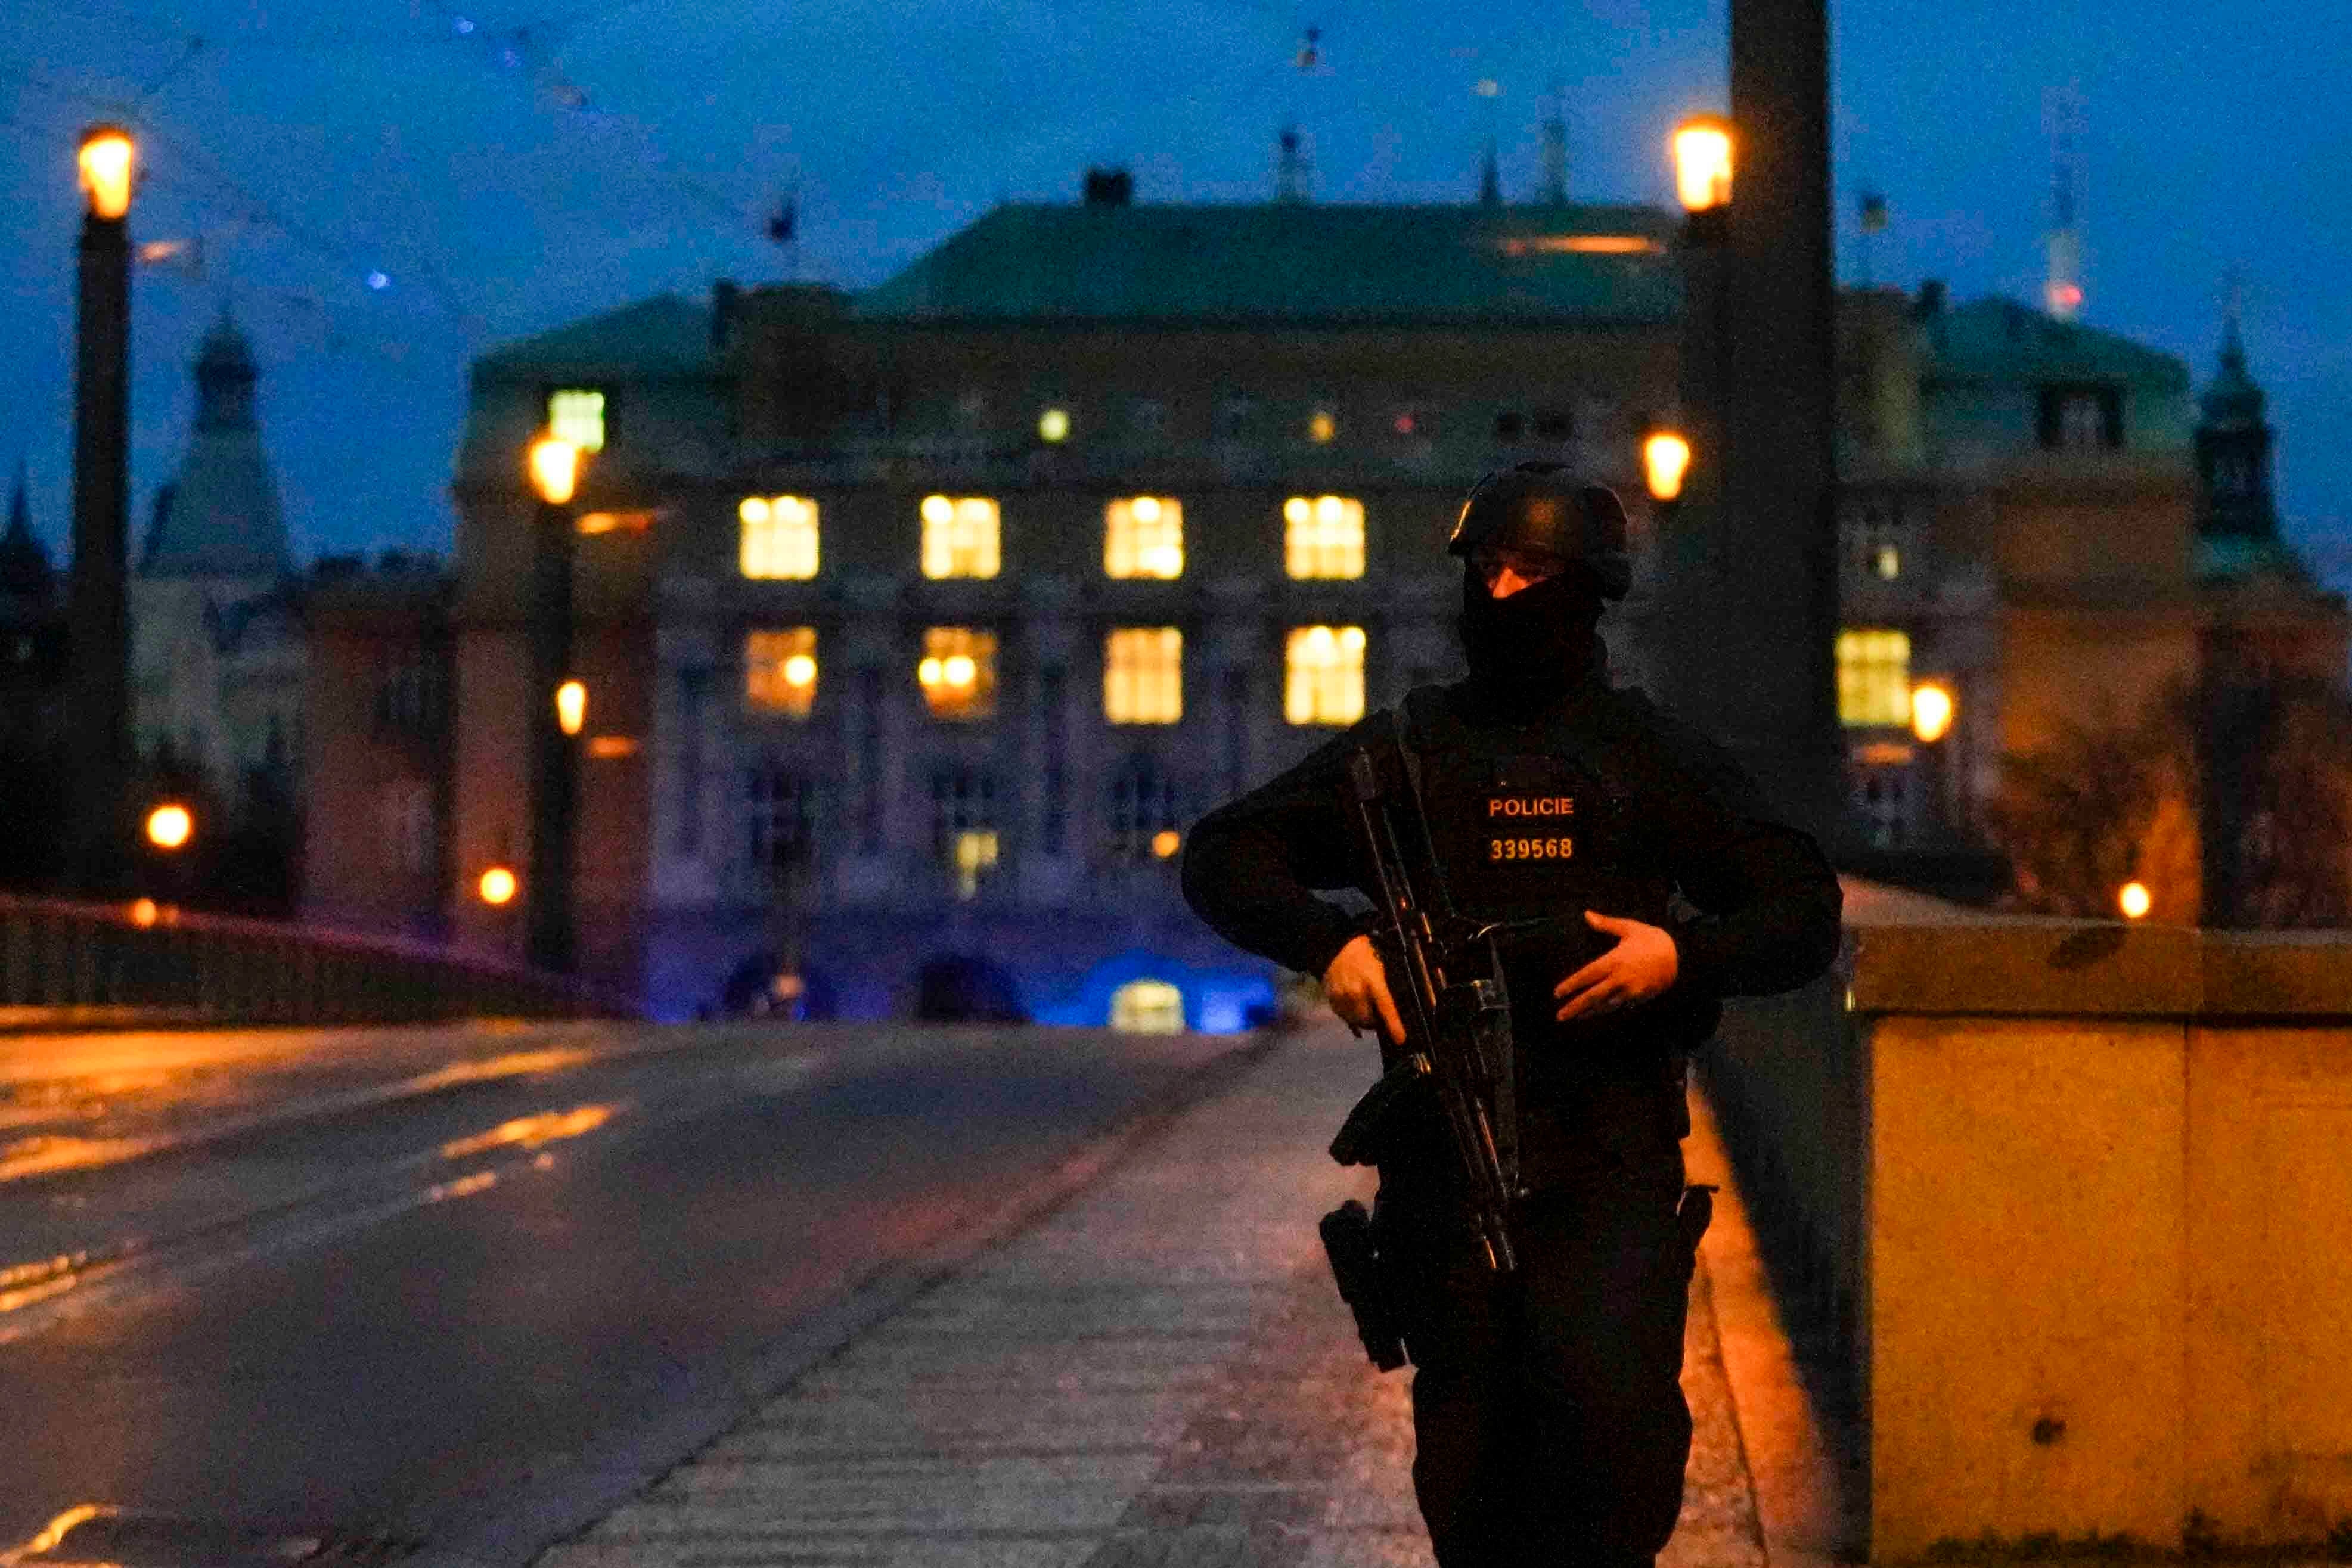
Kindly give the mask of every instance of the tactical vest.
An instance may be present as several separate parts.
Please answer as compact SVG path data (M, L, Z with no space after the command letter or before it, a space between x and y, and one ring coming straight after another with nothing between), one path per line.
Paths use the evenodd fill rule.
M1480 920L1532 923L1503 938L1501 950L1520 1061L1520 1082L1537 1103L1598 1077L1679 1084L1685 1053L1713 1030L1713 1009L1674 993L1616 1015L1565 1025L1556 1022L1555 986L1615 944L1584 922L1585 910L1667 926L1673 893L1655 791L1664 784L1653 768L1640 766L1613 724L1557 720L1512 728L1470 727L1450 715L1437 687L1409 693L1401 711L1401 735L1415 773L1432 841L1456 911Z

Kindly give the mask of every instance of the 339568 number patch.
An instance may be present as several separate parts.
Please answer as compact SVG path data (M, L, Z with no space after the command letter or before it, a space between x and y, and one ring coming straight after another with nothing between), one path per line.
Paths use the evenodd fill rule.
M1571 838L1561 837L1489 838L1489 862L1507 862L1541 860L1566 860L1572 857Z

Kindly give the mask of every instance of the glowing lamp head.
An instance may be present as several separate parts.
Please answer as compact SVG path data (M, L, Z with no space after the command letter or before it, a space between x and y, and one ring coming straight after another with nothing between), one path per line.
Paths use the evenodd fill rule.
M817 664L813 656L803 653L789 655L784 662L782 671L783 678L788 686L795 688L805 688L814 684L817 676Z
M148 841L156 847L167 851L175 851L184 846L193 835L193 815L184 804L168 802L152 809L146 819L144 831Z
M961 688L971 686L976 679L977 667L974 660L968 655L959 653L948 656L942 663L941 673L945 684L950 687Z
M1066 410L1057 407L1049 407L1041 413L1038 423L1038 432L1041 438L1050 444L1057 444L1066 440L1070 434L1071 419Z
M764 497L752 497L742 499L739 504L739 517L743 523L755 526L764 525L770 521L772 512L770 501Z
M127 131L114 125L99 125L85 132L78 152L79 180L92 214L101 219L121 220L127 215L133 186L135 160L133 144Z
M554 507L568 504L575 495L581 465L582 450L575 443L549 434L537 439L530 449L529 468L532 486L542 501Z
M1734 148L1730 124L1717 116L1698 116L1684 121L1675 131L1672 141L1678 200L1686 212L1696 213L1727 204L1731 198Z
M1171 828L1158 831L1151 840L1151 851L1156 857L1164 860L1175 856L1181 845L1181 838L1178 832Z
M1955 716L1955 699L1948 688L1938 683L1923 683L1914 687L1911 695L1911 725L1914 735L1921 743L1933 744L1948 733Z
M2135 921L2146 918L2152 907L2152 894L2145 883L2137 881L2126 883L2118 892L2117 898L2118 908L2126 919Z
M478 886L478 894L484 904L492 907L501 907L512 902L519 890L519 882L513 871L504 866L493 866L481 873Z
M553 695L560 727L565 736L577 736L584 726L588 694L584 684L575 678L561 683Z
M131 904L129 908L130 917L134 925L142 927L151 927L158 924L161 917L160 906L151 898L142 897Z
M1675 501L1680 497L1691 461L1691 449L1687 439L1673 430L1660 429L1652 432L1644 440L1642 452L1646 489L1654 500L1663 503Z

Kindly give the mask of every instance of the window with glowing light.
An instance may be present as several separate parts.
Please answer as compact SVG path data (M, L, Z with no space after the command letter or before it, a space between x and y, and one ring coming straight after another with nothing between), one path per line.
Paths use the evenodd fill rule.
M1839 521L1841 554L1847 576L1883 581L1895 581L1912 562L1917 529L1896 496L1865 495L1849 497L1841 504Z
M993 632L968 627L934 627L925 630L923 653L918 666L918 680L932 717L967 722L992 717L996 687L997 637Z
M813 709L818 681L815 628L803 627L748 631L743 644L746 710L755 715L806 719Z
M1107 634L1104 659L1104 710L1107 720L1116 724L1171 724L1181 720L1182 710L1182 633L1177 627L1115 628Z
M930 776L933 850L954 878L958 897L968 900L976 897L982 883L998 865L1001 846L994 817L997 789L992 771L966 766L951 765L936 768Z
M547 402L547 425L551 435L569 442L586 453L601 452L606 441L606 394L600 389L561 389L550 392Z
M1145 579L1173 580L1181 577L1185 564L1181 503L1171 497L1139 497L1112 500L1106 507L1105 574L1113 579Z
M1000 573L1000 507L993 498L933 495L920 502L921 539L920 562L924 576L933 580L967 578L992 579Z
M1286 571L1295 580L1352 580L1363 577L1365 563L1364 505L1358 499L1329 495L1314 497L1292 497L1284 505Z
M1897 743L1880 743L1858 748L1849 769L1853 813L1874 848L1897 850L1914 842L1919 825L1921 793L1910 747Z
M1851 629L1840 632L1836 646L1840 720L1847 727L1907 727L1911 720L1910 640L1905 632L1884 629Z
M1309 413L1305 431L1308 440L1315 444L1327 444L1335 440L1339 429L1336 413L1327 408L1318 408Z
M1286 641L1285 716L1293 725L1347 725L1363 716L1365 633L1360 627L1317 625L1294 629Z
M1110 1027L1117 1031L1158 1034L1181 1033L1184 1028L1182 991L1170 982L1139 977L1116 988L1111 998Z
M805 580L815 577L819 563L819 507L814 501L802 497L784 496L772 497L747 497L739 505L740 537L739 561L741 575L748 580Z

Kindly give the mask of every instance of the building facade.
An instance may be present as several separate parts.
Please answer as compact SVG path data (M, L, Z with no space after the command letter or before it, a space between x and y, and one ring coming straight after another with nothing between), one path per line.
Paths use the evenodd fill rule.
M455 940L519 956L529 897L486 903L481 877L529 863L527 651L536 516L522 454L550 425L593 451L576 505L573 672L590 693L579 748L577 915L583 967L669 1017L734 1004L780 972L796 1004L854 1017L899 1014L996 996L1045 1020L1232 1029L1271 998L1273 976L1199 928L1176 895L1173 862L1188 822L1414 685L1455 675L1458 574L1441 547L1462 495L1482 472L1530 457L1572 461L1628 497L1639 561L1634 596L1607 622L1618 678L1644 685L1655 662L1655 528L1637 465L1642 434L1675 415L1681 292L1670 216L1629 206L1136 206L1097 183L1085 204L1003 206L863 296L801 285L653 299L511 346L478 362L456 487L460 520L446 645L455 696L444 757L441 899ZM2200 664L2210 600L2199 577L2200 463L2185 369L2121 339L1996 299L1954 308L1933 287L1848 295L1840 313L1840 701L1855 792L1849 859L1976 855L2001 760L2101 702L2126 706ZM1913 698L1927 684L1950 698L1949 729L1921 739Z

